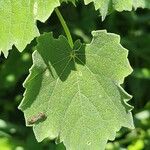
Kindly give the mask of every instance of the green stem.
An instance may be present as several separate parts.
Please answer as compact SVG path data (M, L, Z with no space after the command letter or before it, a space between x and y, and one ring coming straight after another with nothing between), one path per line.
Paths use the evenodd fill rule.
M71 47L72 49L74 45L73 42L69 29L65 21L58 8L55 8L55 11L58 17L65 32L69 43Z

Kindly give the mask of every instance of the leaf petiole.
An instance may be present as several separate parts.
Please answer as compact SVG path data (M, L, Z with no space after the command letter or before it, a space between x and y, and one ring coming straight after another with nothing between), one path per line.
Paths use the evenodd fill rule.
M74 45L73 42L72 37L68 27L63 17L58 8L55 8L56 15L57 15L65 32L69 43L71 47L72 49Z

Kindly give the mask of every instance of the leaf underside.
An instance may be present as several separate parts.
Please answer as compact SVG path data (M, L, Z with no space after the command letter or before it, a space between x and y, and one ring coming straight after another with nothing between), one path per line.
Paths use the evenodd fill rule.
M96 31L92 32L93 38L92 43L84 45L78 41L74 42L74 47L72 50L67 40L64 36L60 36L57 40L53 37L52 33L46 33L38 38L38 42L37 51L34 52L33 57L33 65L30 70L30 74L23 85L26 89L23 100L19 107L24 113L27 127L29 125L27 120L37 115L41 112L46 115L46 120L35 121L33 127L37 140L41 141L45 138L56 139L60 142L63 142L67 150L78 150L76 149L85 150L99 150L99 149L103 150L108 140L114 140L116 132L122 127L134 128L131 111L132 107L127 102L131 97L121 88L120 84L123 83L125 77L130 74L132 70L127 59L128 52L120 44L120 39L117 35L108 33L104 30L100 31Z

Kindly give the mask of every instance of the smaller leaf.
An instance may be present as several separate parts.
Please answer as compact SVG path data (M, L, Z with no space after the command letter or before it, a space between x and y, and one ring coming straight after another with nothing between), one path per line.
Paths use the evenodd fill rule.
M8 52L12 47L14 44L21 53L29 43L36 37L40 35L38 30L36 26L36 20L41 20L39 21L45 22L51 14L55 7L58 7L60 4L59 0L32 0L0 0L0 23L1 21L0 28L0 32L1 36L0 41L0 55L2 51L3 52L6 58L8 56Z
M93 2L95 6L95 9L98 10L98 8L102 16L102 20L104 20L107 14L109 14L112 10L116 10L120 12L124 10L131 11L132 9L132 0L84 0L85 2L85 4L90 4L88 3Z

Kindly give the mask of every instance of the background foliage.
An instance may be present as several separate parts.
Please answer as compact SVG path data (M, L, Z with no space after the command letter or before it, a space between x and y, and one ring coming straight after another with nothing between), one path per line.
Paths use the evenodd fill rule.
M135 12L121 12L123 13L114 12L110 15L102 22L98 12L95 11L92 4L86 6L79 4L75 7L71 4L63 4L60 9L71 30L74 40L78 38L87 43L89 43L91 39L91 30L105 29L109 32L115 33L120 35L122 45L129 50L129 60L134 71L129 77L127 77L123 86L127 92L133 96L133 99L129 102L135 107L133 111L135 126L135 130L131 131L127 129L123 129L118 133L115 141L108 143L106 149L111 150L127 149L130 150L149 150L150 146L150 93L149 95L150 87L150 33L149 35L150 27L150 11L146 9L139 9ZM37 143L34 137L33 132L30 128L25 127L23 113L17 109L22 97L24 91L22 84L29 72L28 71L32 64L31 55L35 48L36 43L34 39L26 48L25 52L19 53L14 46L7 59L6 60L2 54L0 57L0 150L30 150L34 149L39 150L45 149L58 150L62 150L66 148L61 144L56 146L54 142L51 142L47 139L41 143ZM64 32L55 13L53 13L49 19L45 23L37 22L37 25L40 33L53 31L56 38L59 34L64 34Z

